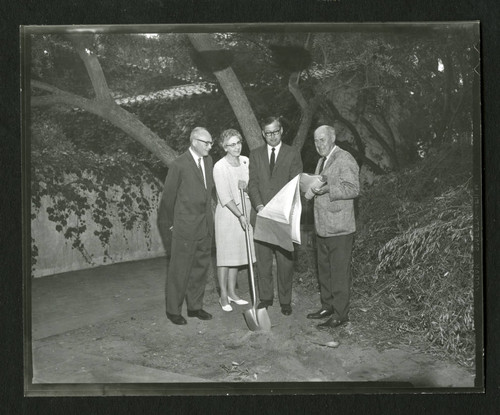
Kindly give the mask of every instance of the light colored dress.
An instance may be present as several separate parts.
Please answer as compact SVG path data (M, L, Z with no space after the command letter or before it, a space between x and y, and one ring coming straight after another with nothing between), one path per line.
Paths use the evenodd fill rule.
M229 164L226 158L223 158L214 165L213 175L217 193L217 205L215 213L215 233L217 257L217 266L236 266L248 264L245 236L245 232L242 228L239 220L225 205L232 200L243 214L243 209L241 205L240 191L238 187L238 181L243 179L248 185L249 177L249 159L244 156L240 156L240 166L235 167ZM248 194L244 192L248 220L250 214L251 204ZM255 249L253 243L253 232L250 226L250 237L253 263L255 261Z

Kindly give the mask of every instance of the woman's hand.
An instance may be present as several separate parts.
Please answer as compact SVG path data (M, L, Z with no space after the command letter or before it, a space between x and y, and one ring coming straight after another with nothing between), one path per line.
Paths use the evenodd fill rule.
M248 189L248 187L247 182L243 180L239 180L238 183L238 187L239 189L243 189L246 193Z
M240 224L243 230L246 230L249 225L249 224L245 216L243 215L242 215L238 217Z

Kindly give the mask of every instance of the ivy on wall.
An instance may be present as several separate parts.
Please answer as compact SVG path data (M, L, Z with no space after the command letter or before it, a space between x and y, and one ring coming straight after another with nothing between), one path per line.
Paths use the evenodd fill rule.
M151 195L144 194L144 185L150 185L155 199L159 191L158 181L155 176L129 154L119 149L110 154L103 154L76 146L67 139L60 125L47 119L35 118L32 124L31 139L31 192L32 212L31 217L34 221L43 205L49 218L56 230L62 234L74 249L78 250L89 264L93 264L92 256L88 251L86 245L89 229L94 229L92 237L98 238L103 248L103 258L109 257L109 243L115 229L111 217L118 218L125 229L130 230L141 227L145 234L149 250L151 243L149 218L154 207L150 200ZM36 264L38 253L36 242L32 237L32 267ZM51 203L42 203L45 197L50 198ZM88 223L90 217L93 223Z

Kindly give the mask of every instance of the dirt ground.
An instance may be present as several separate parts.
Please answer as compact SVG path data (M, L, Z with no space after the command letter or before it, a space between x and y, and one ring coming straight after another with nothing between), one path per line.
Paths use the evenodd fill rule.
M32 281L32 331L33 383L94 383L245 382L401 382L401 387L433 388L438 387L474 387L474 370L422 351L427 347L420 339L381 332L370 320L369 310L353 305L348 325L326 332L319 331L314 327L319 321L307 320L306 314L319 308L319 294L300 284L294 286L291 316L282 316L278 300L268 311L272 326L271 332L253 332L248 329L242 313L249 306L234 306L233 312L223 312L219 306L215 280L212 275L205 294L205 309L214 315L210 322L187 317L188 325L176 326L167 319L164 312L163 291L166 262L163 257L40 278ZM240 295L249 301L247 272L241 271L238 278ZM324 345L332 340L340 344L335 348Z

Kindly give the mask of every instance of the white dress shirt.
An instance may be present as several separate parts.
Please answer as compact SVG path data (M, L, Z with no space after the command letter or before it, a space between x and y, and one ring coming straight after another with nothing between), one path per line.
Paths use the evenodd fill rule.
M193 151L191 147L189 147L189 150L195 161L197 168L200 160L200 162L203 174L203 178L205 187L206 189L206 176L204 162L204 158L200 156L196 153Z
M323 165L323 170L325 166L326 166L327 162L331 156L334 151L337 147L335 144L332 149L326 157L324 162Z
M275 151L275 161L277 160L278 154L280 150L282 142L280 140L280 143L276 146L274 147ZM273 147L269 145L267 145L268 159L270 161L272 150Z

